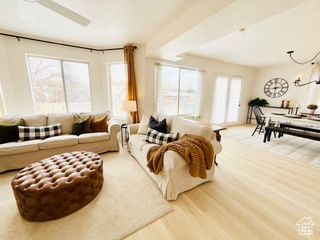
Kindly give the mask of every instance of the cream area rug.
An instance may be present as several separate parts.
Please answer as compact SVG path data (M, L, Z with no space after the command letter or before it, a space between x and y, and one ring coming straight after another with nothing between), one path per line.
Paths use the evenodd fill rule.
M224 138L228 138L234 141L244 143L256 147L291 158L292 159L310 164L314 166L320 167L320 142L299 137L289 135L285 135L280 138L276 137L272 134L270 142L263 143L264 132L259 134L256 132L254 136L251 136L256 125L251 124L247 124L238 126L228 127L226 131L221 131L222 139L222 143Z
M41 240L46 239L50 240L77 239L96 240L121 239L129 235L173 210L171 206L162 196L160 192L150 178L133 158L126 152L119 153L108 153L101 155L104 160L104 185L97 197L86 206L72 214L57 220L42 222L28 222L21 217L18 211L11 187L11 181L18 171L13 171L0 174L0 207L1 211L0 226L0 239L13 240L17 239L22 240Z

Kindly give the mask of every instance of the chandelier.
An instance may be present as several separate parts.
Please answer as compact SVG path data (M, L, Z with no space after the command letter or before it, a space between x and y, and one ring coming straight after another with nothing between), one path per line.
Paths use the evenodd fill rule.
M295 80L294 83L295 86L298 87L304 86L314 82L317 84L320 84L320 75L318 80L311 81L303 84L300 84L300 77L297 77L299 78Z
M302 65L308 63L312 62L313 63L310 64L314 64L315 63L311 61L313 61L320 53L320 51L310 60L309 61L301 62L296 61L292 56L292 53L293 55L294 51L288 51L287 54L289 54L289 55L292 60L293 61L298 64Z
M293 51L288 51L287 54L289 54L289 55L293 62L294 62L301 65L308 63L310 63L310 61L312 65L316 63L314 62L311 62L316 59L316 58L320 53L320 51L311 59L309 61L301 62L296 61L292 56L292 54L295 52ZM299 77L294 81L294 85L297 87L299 87L307 85L315 82L316 84L320 84L320 75L318 79L318 80L311 81L303 84L300 83L301 81L300 77Z

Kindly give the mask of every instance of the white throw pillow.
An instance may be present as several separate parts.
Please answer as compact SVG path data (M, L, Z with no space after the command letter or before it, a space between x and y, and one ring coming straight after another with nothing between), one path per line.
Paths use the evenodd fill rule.
M139 126L137 133L138 134L146 134L148 130L149 120L149 118L144 115L143 115L140 123Z

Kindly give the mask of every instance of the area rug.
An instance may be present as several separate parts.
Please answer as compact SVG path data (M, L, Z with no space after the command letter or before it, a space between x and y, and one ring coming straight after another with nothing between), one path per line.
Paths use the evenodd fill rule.
M303 162L310 164L314 166L320 167L320 142L303 138L287 135L280 138L272 136L270 142L263 143L263 138L264 134L262 133L258 134L257 131L254 136L251 136L254 129L255 125L249 124L245 125L230 127L225 131L221 131L222 138L228 138L234 141L239 142L263 149L270 152L285 156L298 161Z
M94 200L84 207L76 212L60 219L46 222L29 222L23 219L19 214L10 184L17 171L13 171L0 174L0 207L1 211L0 226L0 238L3 239L39 240L46 239L50 240L75 239L79 240L84 239L96 240L101 239L105 240L110 239L121 239L127 236L168 213L174 209L171 206L162 196L160 192L150 178L135 160L126 152L120 153L111 153L103 154L104 164L104 184L102 190Z

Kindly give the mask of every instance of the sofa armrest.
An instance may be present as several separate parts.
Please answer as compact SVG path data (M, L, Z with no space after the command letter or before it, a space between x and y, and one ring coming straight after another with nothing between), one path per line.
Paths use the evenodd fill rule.
M129 136L135 134L137 134L139 126L139 123L134 123L136 124L129 124L128 127Z
M120 130L120 124L115 120L111 118L108 122L108 131L110 135L117 135Z

